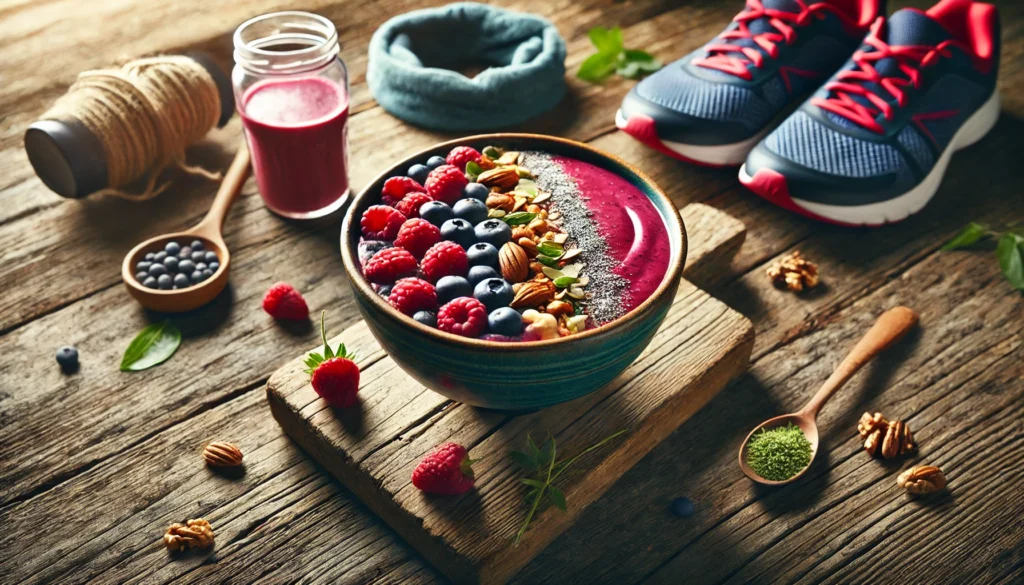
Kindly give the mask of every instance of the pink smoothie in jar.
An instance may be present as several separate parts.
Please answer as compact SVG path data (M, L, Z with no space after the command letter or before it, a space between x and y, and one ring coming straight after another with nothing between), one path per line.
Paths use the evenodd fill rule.
M265 204L277 214L292 218L311 218L326 215L341 207L347 200L349 192L347 169L347 139L348 95L345 87L325 77L302 77L261 81L246 89L239 109L251 152L254 173Z

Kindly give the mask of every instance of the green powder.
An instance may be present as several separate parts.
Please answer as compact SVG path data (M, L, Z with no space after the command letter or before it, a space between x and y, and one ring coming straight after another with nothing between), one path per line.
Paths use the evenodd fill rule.
M787 426L768 430L762 429L753 435L748 443L747 463L759 476L772 481L784 481L796 475L810 464L812 452L811 445L799 427L791 423Z

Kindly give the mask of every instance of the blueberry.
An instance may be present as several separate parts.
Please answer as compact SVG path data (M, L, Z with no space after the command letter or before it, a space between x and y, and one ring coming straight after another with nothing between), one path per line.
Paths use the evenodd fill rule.
M407 172L407 175L422 185L424 184L429 173L432 169L426 165L416 164L410 167Z
M193 284L197 284L205 279L202 272L198 270L196 270L191 273L190 279Z
M204 279L211 277L213 273L211 270L207 269L202 271L202 276L203 274Z
M205 256L204 252L200 251L193 251L190 258L192 262L197 263L202 262Z
M446 221L440 228L442 239L454 241L464 248L468 248L474 244L476 240L473 225L462 219L457 218Z
M489 188L484 185L479 183L471 182L466 185L463 189L463 197L475 199L484 202L490 193Z
M467 251L468 260L470 266L488 266L497 268L499 261L499 254L498 250L494 245L484 242L479 242L470 247Z
M137 281L142 282L147 278L149 277L148 271L140 271L135 274L135 277Z
M157 277L149 276L142 281L143 286L149 288L154 289L158 288Z
M149 261L139 261L136 265L137 272L147 272L149 267L153 263Z
M365 264L374 254L383 249L390 247L390 244L383 241L369 240L367 241L361 241L358 245L357 252L361 264Z
M179 288L183 288L191 285L189 278L186 274L180 273L174 276L173 280L173 284Z
M422 205L419 210L419 216L437 227L441 227L445 222L453 218L454 214L451 208L443 202L439 201L430 201Z
M182 273L189 274L196 270L196 264L191 260L181 260L178 265L178 271Z
M168 273L166 266L161 263L154 263L149 266L148 272L150 275L159 277Z
M685 518L693 515L695 508L694 503L689 498L683 497L677 497L671 503L671 510L674 515L678 517Z
M172 241L165 245L164 250L169 256L173 256L180 253L181 247L177 242Z
M522 331L523 325L521 313L510 307L501 307L490 313L488 317L488 331L501 335L512 337L518 336Z
M501 278L489 278L478 283L474 289L474 297L485 305L488 311L493 311L499 308L508 306L514 297L514 292L512 286L508 282Z
M386 285L380 286L377 290L378 295L379 295L385 299L388 299L392 290L392 285Z
M195 264L195 269L198 270L203 271L209 268L208 267L204 262L199 262Z
M156 253L153 259L154 262L158 262L162 263L165 258L167 257L167 253L163 251L161 251Z
M436 328L437 324L437 317L434 312L422 310L415 313L412 317L418 322L428 326Z
M157 279L157 284L159 289L163 290L167 290L171 289L173 281L172 277L167 274L161 274Z
M64 372L67 373L75 371L79 365L79 356L76 348L70 346L66 346L60 348L56 353L56 360Z
M437 156L431 156L426 162L427 167L432 170L447 163L444 157Z
M455 217L463 219L471 224L475 225L486 220L488 215L488 208L483 202L476 199L469 198L461 200L455 203L453 210Z
M151 252L146 254L145 253L144 260L152 262L155 258L155 254Z
M169 272L173 272L177 271L179 263L179 259L174 256L167 256L163 261L164 266L166 267Z
M192 254L192 248L185 246L187 247L182 248L179 254L179 259L190 259Z
M209 263L207 267L211 272L216 272L219 268L219 262L214 261L214 262Z
M511 240L512 229L505 222L499 219L489 219L476 225L474 229L475 235L478 241L489 243L498 248Z
M492 266L473 266L468 270L467 280L474 286L478 284L482 281L491 278L500 278L501 275Z
M218 261L218 257L215 252L207 251L205 254L204 259L207 264Z
M446 276L437 281L436 288L438 303L443 305L458 297L470 297L473 293L473 287L467 279L459 276Z
M204 250L204 246L201 240L193 240L190 245L190 246L193 251L193 252L198 251L202 251Z

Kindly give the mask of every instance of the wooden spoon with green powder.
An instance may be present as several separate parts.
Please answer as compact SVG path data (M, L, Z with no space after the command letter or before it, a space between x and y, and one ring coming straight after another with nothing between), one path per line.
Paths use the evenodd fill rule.
M794 481L806 471L817 452L819 443L816 416L827 400L865 364L878 354L897 342L917 323L918 317L914 311L906 307L898 306L883 313L801 411L772 418L757 426L746 438L739 452L739 464L742 471L752 480L767 485L781 485Z

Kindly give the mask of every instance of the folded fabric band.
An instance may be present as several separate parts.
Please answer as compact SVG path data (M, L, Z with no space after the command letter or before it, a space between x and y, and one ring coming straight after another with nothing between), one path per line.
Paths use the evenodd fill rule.
M476 3L466 2L410 12L390 19L375 32L370 43L367 79L374 98L388 112L410 123L429 128L454 131L494 129L520 123L554 107L565 94L565 44L554 25L542 18ZM476 63L490 66L471 79L454 69Z

